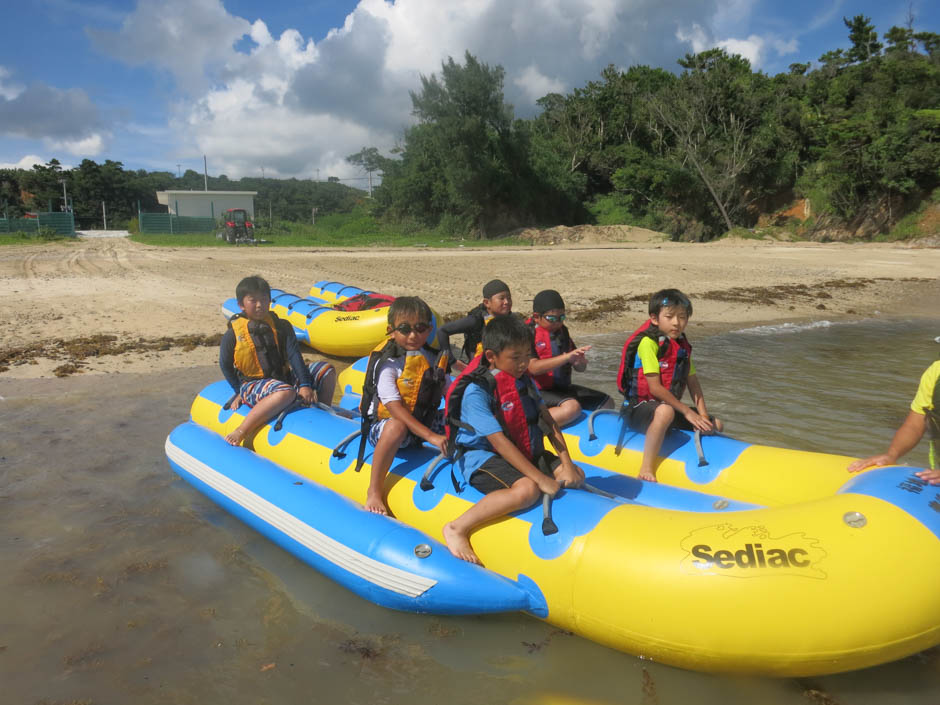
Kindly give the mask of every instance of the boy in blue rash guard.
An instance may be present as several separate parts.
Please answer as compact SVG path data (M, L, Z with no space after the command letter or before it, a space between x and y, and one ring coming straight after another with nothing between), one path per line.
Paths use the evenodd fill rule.
M239 426L224 438L231 444L239 445L263 424L291 405L298 397L308 406L319 399L331 405L336 379L334 367L326 362L314 362L308 367L304 362L296 336L291 325L270 311L271 296L269 283L258 275L241 279L236 288L236 296L241 312L232 317L220 343L219 363L224 376L236 394L230 408L237 409L243 402L252 408Z
M527 373L532 342L532 331L515 316L495 316L483 332L483 355L473 359L447 393L448 440L462 451L457 464L469 484L486 495L469 509L442 529L445 542L454 556L470 562L481 563L470 543L470 532L481 524L534 504L542 492L553 496L561 486L578 487L584 482L584 472L571 461L562 433L544 405L537 389ZM545 450L540 422L549 429L548 436L558 456Z

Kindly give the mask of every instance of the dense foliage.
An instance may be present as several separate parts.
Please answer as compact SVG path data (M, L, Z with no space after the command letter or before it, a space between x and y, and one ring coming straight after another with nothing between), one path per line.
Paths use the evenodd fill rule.
M753 70L747 60L717 48L679 59L681 74L637 65L623 72L610 65L599 78L567 95L551 94L540 99L541 113L532 121L515 120L503 97L503 71L466 54L463 66L448 59L439 76L421 77L421 90L410 94L418 123L407 131L395 158L382 157L373 147L349 158L360 165L368 152L369 170L385 174L376 195L376 213L392 219L411 219L446 230L472 230L482 237L524 224L585 222L587 207L596 222L641 224L687 239L706 239L737 227L754 225L759 215L799 196L809 198L818 223L837 224L851 233L866 237L886 230L940 185L940 35L893 26L881 43L868 17L845 19L851 47L826 53L812 71L809 64L793 64L788 73L771 76Z

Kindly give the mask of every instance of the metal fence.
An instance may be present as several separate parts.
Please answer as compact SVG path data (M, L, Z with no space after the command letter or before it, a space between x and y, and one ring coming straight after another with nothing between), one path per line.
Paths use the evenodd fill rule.
M53 212L38 213L38 218L0 218L0 232L10 233L17 232L36 233L41 228L47 228L61 235L75 235L74 213Z
M214 218L178 216L166 213L139 213L139 231L144 234L174 234L214 232L218 228Z

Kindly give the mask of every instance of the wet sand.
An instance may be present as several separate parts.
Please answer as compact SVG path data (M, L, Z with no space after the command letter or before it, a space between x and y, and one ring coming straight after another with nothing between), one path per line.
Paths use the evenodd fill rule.
M644 317L649 293L670 285L689 293L695 306L692 324L696 337L733 328L772 322L859 319L895 314L932 315L940 298L940 249L878 244L850 245L733 240L704 244L662 242L648 237L623 244L604 243L564 248L343 250L240 248L157 248L114 238L0 248L0 296L7 304L0 312L3 341L0 345L0 379L50 377L57 368L70 364L87 374L170 370L217 362L213 344L193 345L193 338L210 341L225 328L218 308L243 276L257 273L282 290L303 296L317 279L339 281L395 295L419 294L442 314L462 314L480 300L482 283L497 276L511 284L515 311L526 313L536 292L547 287L560 290L571 313L569 326L575 335L632 330ZM57 353L29 354L40 343ZM70 356L69 348L86 350L83 357ZM102 346L100 336L115 336Z

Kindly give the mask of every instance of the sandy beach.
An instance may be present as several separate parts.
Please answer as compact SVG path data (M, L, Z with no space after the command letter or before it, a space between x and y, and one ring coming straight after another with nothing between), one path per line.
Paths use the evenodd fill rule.
M695 336L771 322L837 320L897 315L934 315L940 295L940 250L900 244L783 243L754 240L726 240L705 244L663 242L657 234L635 228L626 241L612 242L590 237L577 245L487 249L464 248L441 250L425 248L350 250L294 248L161 248L138 244L123 238L101 238L0 248L0 295L7 304L0 313L4 335L0 350L0 379L29 379L67 373L157 372L215 363L217 353L212 337L225 329L219 308L243 275L259 273L275 287L303 296L316 280L334 280L393 295L418 294L444 315L461 314L479 300L483 282L501 277L512 286L515 311L528 312L535 292L554 287L564 295L570 314L569 326L575 335L632 330L643 318L649 292L668 285L688 292L695 304L691 328Z

